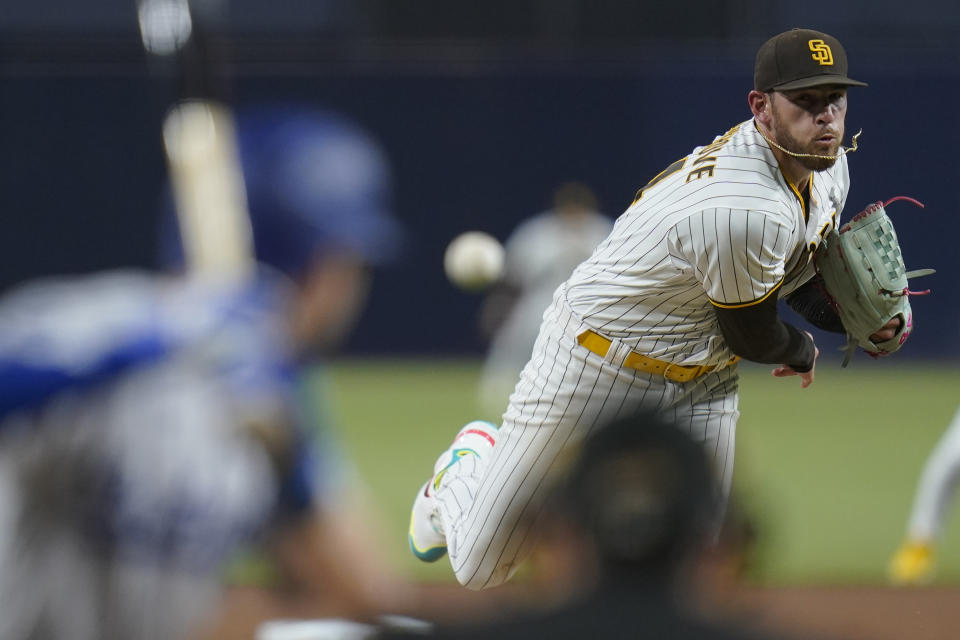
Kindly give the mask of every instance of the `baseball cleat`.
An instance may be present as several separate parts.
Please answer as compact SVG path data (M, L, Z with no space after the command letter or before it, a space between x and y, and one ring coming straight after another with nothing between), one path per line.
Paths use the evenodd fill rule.
M458 431L450 447L469 448L482 457L494 447L498 434L498 428L490 422L479 420L468 423Z
M418 493L412 508L408 536L409 545L412 552L418 559L424 562L434 562L444 556L447 550L445 537L442 529L442 525L433 497L430 492L431 482L427 481Z
M431 481L432 490L436 491L440 486L442 480L448 469L465 456L473 455L483 459L494 446L497 434L497 429L493 424L483 421L473 421L461 428L456 435L451 445L438 459L434 467L434 475Z
M416 497L412 508L408 536L409 545L412 553L423 562L433 562L444 556L447 550L445 535L441 518L438 512L434 494L441 485L443 479L450 468L467 456L474 456L481 459L489 453L495 444L497 429L493 424L483 421L474 421L461 428L450 447L441 454L434 466L434 475L421 488Z
M933 545L928 542L906 541L897 551L891 560L888 569L888 576L891 583L903 586L918 586L930 583L934 575L935 555Z

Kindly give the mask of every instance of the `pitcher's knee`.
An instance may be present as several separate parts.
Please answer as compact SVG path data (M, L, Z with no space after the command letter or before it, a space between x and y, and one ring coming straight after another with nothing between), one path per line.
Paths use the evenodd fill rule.
M479 590L500 585L507 581L513 574L518 563L514 560L508 559L501 548L496 545L495 541L489 541L484 545L482 540L461 541L468 544L457 544L461 540L456 540L454 535L454 540L448 539L451 566L458 582L468 589Z
M501 585L508 580L513 573L512 567L490 563L490 567L480 559L468 558L466 562L454 566L454 573L457 580L462 586L472 590L480 590ZM456 561L451 556L451 565Z

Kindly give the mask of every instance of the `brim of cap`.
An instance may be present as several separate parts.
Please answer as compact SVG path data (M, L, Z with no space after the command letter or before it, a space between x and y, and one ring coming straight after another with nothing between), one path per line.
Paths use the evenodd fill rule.
M861 82L842 75L819 75L795 80L772 87L775 90L787 90L800 89L826 85L857 86L864 87L868 86L867 83Z

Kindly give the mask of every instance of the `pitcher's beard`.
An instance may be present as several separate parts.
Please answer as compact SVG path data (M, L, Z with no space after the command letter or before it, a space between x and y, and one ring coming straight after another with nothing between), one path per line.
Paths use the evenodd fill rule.
M806 168L812 171L822 171L830 168L836 163L842 141L842 135L838 136L828 150L819 150L814 147L815 142L805 147L787 131L774 124L773 131L775 141L784 148L797 154L808 154L824 156L835 156L831 158L821 157L792 156Z

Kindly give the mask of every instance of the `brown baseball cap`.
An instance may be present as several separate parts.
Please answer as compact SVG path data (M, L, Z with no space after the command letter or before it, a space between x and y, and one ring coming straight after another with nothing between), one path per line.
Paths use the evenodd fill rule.
M754 80L754 89L761 91L798 89L824 85L865 86L868 84L849 78L846 52L838 40L827 34L807 29L793 29L771 38L760 47L756 57Z

